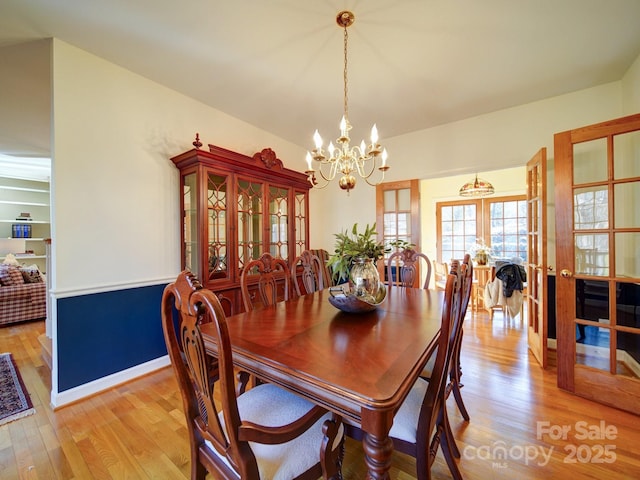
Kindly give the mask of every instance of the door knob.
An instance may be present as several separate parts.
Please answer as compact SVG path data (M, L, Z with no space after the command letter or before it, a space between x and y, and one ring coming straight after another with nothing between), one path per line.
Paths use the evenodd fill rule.
M571 278L573 275L573 273L567 269L562 269L560 273L563 278Z

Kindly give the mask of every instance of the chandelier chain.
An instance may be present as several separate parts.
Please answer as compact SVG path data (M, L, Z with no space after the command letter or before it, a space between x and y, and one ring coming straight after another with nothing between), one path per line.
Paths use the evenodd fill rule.
M344 114L348 122L348 67L348 63L347 59L348 53L348 34L347 25L344 28L344 73L343 77L344 87Z

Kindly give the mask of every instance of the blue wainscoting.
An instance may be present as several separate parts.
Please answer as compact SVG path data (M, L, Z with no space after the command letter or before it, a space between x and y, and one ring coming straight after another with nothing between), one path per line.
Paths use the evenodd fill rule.
M59 392L67 390L163 356L167 354L161 322L160 309L162 295L165 285L154 285L114 291L62 298L57 299L58 388Z

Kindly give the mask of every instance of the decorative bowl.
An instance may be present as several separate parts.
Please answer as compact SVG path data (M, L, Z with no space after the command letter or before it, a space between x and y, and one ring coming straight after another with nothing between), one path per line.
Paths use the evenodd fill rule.
M336 286L329 289L330 295L328 299L333 306L346 313L361 313L373 311L386 299L386 287L381 282L376 296L357 296L350 291L348 286Z

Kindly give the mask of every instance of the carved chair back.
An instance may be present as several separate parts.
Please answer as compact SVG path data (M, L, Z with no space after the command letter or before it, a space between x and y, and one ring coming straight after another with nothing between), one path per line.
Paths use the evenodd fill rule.
M268 253L264 253L257 259L251 261L245 265L242 271L240 281L242 299L246 311L252 310L256 303L266 306L273 305L279 301L289 299L291 294L291 276L289 267L286 261L280 258L277 258ZM257 276L257 288L250 291L250 287Z
M327 263L330 257L329 252L323 249L310 249L310 252L318 257L321 263L321 269L320 273L322 277L323 284L325 288L333 286L332 281L332 276Z
M291 270L292 280L297 296L304 295L324 289L324 285L322 271L322 263L318 256L308 250L304 250L294 261Z
M420 279L421 269L424 269L425 281L422 288L429 289L429 285L431 276L432 269L431 262L427 256L412 249L402 249L404 250L394 252L389 258L387 262L387 278L389 287L395 285L409 287L418 287ZM420 264L421 259L424 261Z

